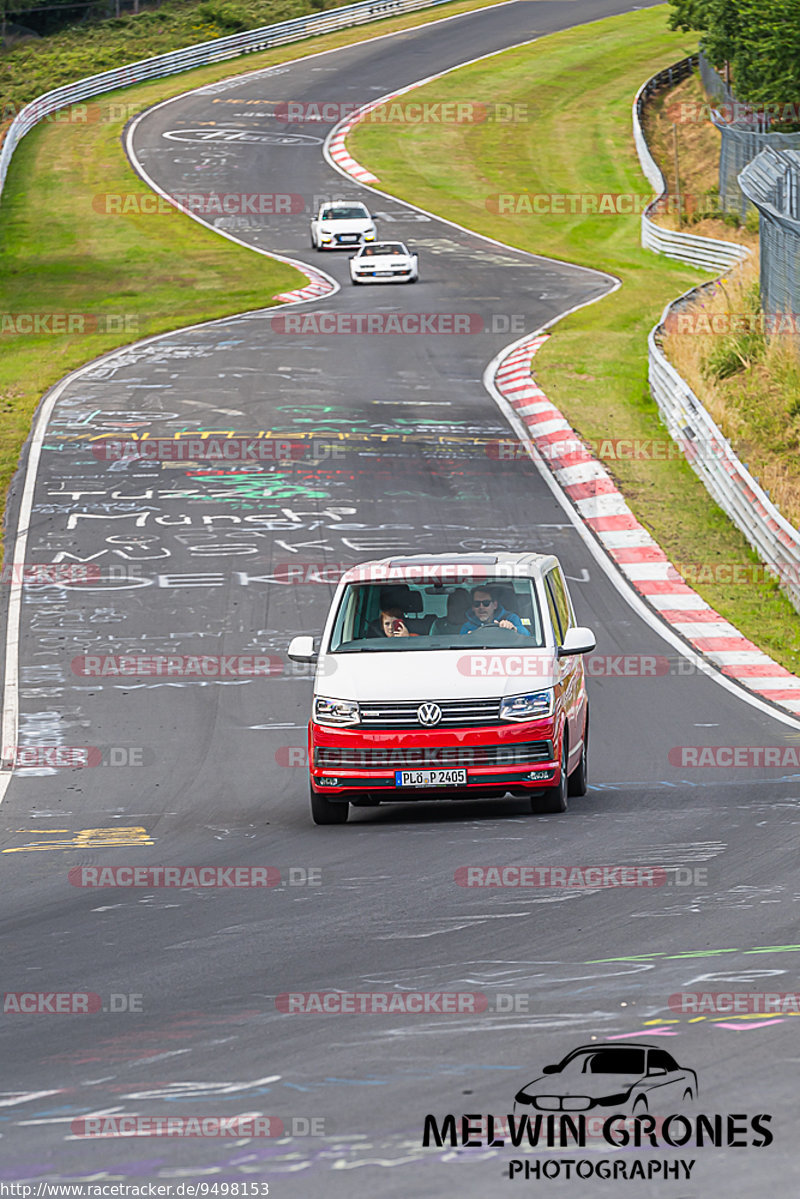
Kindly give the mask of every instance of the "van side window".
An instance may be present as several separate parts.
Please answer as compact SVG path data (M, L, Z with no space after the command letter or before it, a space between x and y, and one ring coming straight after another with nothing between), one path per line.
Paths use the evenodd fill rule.
M558 611L562 633L562 641L573 622L570 605L565 586L559 570L554 569L547 574L547 584L552 587L555 603Z
M557 644L562 646L564 637L564 633L561 626L561 622L551 581L554 572L550 571L545 577L545 588L548 606Z

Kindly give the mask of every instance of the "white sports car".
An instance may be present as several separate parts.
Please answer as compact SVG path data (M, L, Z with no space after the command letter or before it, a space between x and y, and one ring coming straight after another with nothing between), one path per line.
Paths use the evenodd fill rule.
M418 279L418 255L411 252L402 242L383 242L364 246L350 261L351 280L354 285L370 282L386 283L393 282L417 283Z
M312 219L310 230L312 248L319 250L332 249L352 248L368 243L374 242L376 234L375 224L369 211L364 204L357 202L322 204L316 218Z

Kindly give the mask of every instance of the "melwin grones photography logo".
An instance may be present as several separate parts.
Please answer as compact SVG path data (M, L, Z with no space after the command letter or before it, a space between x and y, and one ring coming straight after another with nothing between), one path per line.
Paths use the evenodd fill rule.
M657 1045L633 1041L618 1041L578 1046L557 1063L544 1066L540 1075L516 1090L511 1111L501 1115L477 1112L424 1116L422 1148L487 1148L539 1152L505 1162L503 1176L510 1180L571 1178L689 1180L697 1159L655 1157L652 1151L679 1148L691 1153L706 1148L765 1148L773 1143L772 1116L766 1113L698 1111L699 1087L697 1072ZM648 1157L598 1156L597 1148L640 1150ZM542 1150L558 1150L573 1156L553 1158L540 1155ZM591 1146L592 1158L574 1157L575 1151Z

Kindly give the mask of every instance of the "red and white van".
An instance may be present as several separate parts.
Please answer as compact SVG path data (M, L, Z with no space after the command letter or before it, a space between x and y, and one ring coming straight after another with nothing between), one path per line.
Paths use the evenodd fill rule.
M529 797L532 812L547 813L566 811L568 795L584 795L587 784L588 709L582 655L596 647L592 631L576 626L572 604L559 562L553 555L499 553L468 555L423 555L370 562L349 569L340 581L318 646L311 636L295 636L288 650L291 660L317 663L308 744L312 816L316 824L345 823L350 805L373 806L380 803L512 796Z

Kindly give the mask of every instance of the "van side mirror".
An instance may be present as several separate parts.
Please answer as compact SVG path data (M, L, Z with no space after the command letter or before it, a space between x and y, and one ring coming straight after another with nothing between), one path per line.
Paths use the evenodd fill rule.
M590 652L596 648L596 640L592 631L585 627L578 626L568 630L564 639L564 643L557 650L557 657L572 656Z
M293 661L311 663L316 661L318 656L314 648L314 640L312 636L306 635L301 635L293 638L288 648L288 657Z

